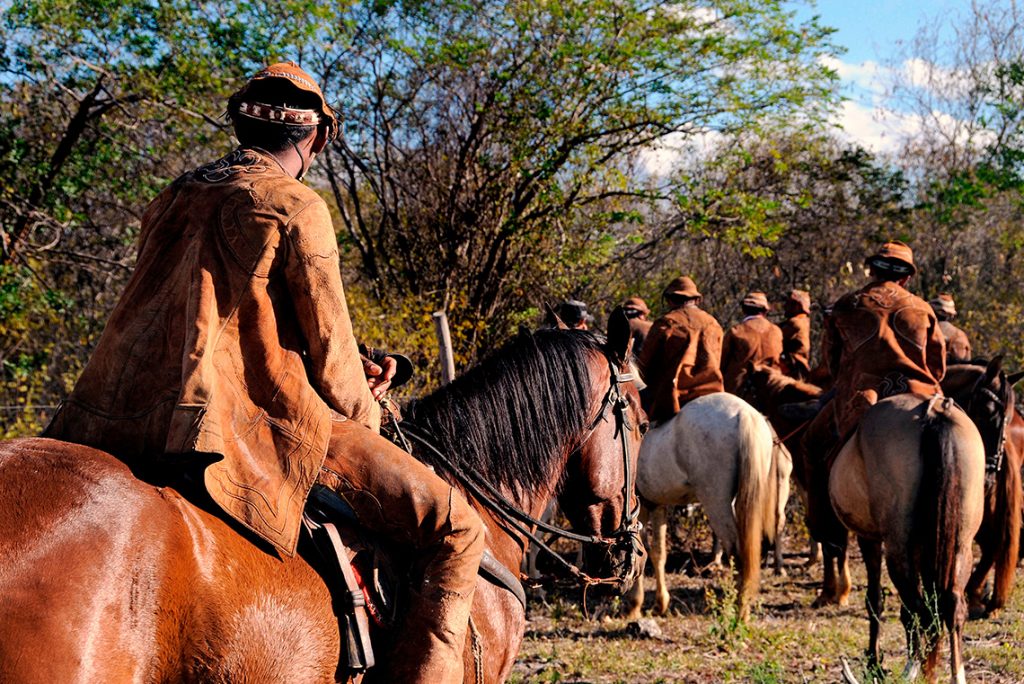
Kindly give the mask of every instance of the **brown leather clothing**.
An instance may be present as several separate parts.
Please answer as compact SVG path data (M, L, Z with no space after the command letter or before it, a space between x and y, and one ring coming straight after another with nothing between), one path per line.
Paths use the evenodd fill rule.
M469 614L477 581L477 572L485 546L485 535L479 518L463 497L429 469L387 440L358 423L336 415L332 426L330 445L318 482L338 493L357 514L360 524L404 548L417 550L419 558L414 559L414 571L400 637L385 658L377 658L381 676L374 681L456 684L463 682L463 650L466 644Z
M966 363L971 361L972 357L972 349L968 338L965 332L948 321L939 321L939 327L946 342L947 356L947 363Z
M638 361L639 370L648 387L644 394L644 407L651 420L663 421L675 415L685 403L697 397L723 390L722 375L719 366L723 332L715 318L697 307L681 307L671 311L653 323Z
M631 337L633 342L632 347L632 352L637 358L642 352L644 343L654 322L648 320L636 318L629 318L629 324Z
M725 390L734 393L738 393L746 377L746 369L748 362L778 367L783 349L783 336L780 328L763 316L755 316L747 319L731 328L725 337L721 361Z
M810 317L805 313L800 313L783 321L780 327L782 334L782 364L784 372L791 377L802 380L806 380L810 373Z
M414 556L423 581L413 588L407 627L388 675L391 681L461 682L468 613L484 544L482 522L464 499L434 473L378 434L381 410L369 391L345 301L336 238L327 205L315 192L288 175L272 156L257 150L243 149L180 177L151 203L144 214L136 268L71 396L61 405L45 435L102 448L135 465L168 454L191 460L214 460L203 476L210 495L227 513L290 556L295 550L305 499L317 480L344 495L365 527L402 542Z
M285 173L273 156L241 148L218 161L185 174L160 193L143 215L138 257L133 274L75 388L54 417L45 435L102 448L130 462L166 454L206 453L219 459L205 470L205 484L212 498L230 515L287 554L294 553L304 502L326 456L333 410L377 431L381 413L367 386L344 296L336 239L327 205L315 192Z
M872 282L863 288L838 299L826 324L823 351L831 373L836 380L835 414L838 434L845 435L856 425L865 410L879 399L906 391L926 397L941 392L939 382L946 372L945 344L935 316L929 305L894 282Z

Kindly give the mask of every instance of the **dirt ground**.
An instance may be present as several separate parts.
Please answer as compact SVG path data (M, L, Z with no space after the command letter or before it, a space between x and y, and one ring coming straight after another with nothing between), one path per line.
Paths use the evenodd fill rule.
M864 601L866 578L856 550L852 561L853 589L849 606L811 609L821 575L821 564L806 568L806 538L800 530L787 531L785 576L776 576L771 569L764 569L759 597L751 620L746 626L731 618L724 572L701 573L699 569L709 560L710 542L701 521L682 521L676 527L674 548L669 555L671 615L655 618L661 637L640 637L619 615L621 600L614 596L588 602L590 619L585 618L580 607L580 590L566 587L549 592L546 601L532 599L526 637L510 682L618 683L691 682L841 682L841 657L846 657L861 683L895 681L905 663L903 631L899 621L898 599L886 576L886 603L882 630L883 674L867 672L863 654L869 637ZM966 674L969 682L998 683L1024 683L1024 586L1024 570L1018 570L1018 585L1009 606L996 617L968 622L965 641ZM649 616L653 598L653 579L648 576L645 614ZM945 672L939 681L950 681Z

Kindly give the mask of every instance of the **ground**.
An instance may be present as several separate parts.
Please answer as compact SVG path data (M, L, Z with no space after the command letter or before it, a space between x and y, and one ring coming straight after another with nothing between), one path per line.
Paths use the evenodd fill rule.
M710 542L698 524L684 521L679 525L670 561L671 616L655 618L662 638L639 638L618 615L618 602L615 598L587 602L593 615L586 620L579 605L579 591L566 589L550 593L547 602L532 600L526 636L510 682L637 683L672 682L840 682L841 657L846 657L861 683L873 681L862 657L869 637L864 597L866 578L858 555L852 561L854 587L849 606L810 609L821 574L821 564L805 569L805 538L799 529L787 533L786 577L764 570L758 603L750 622L744 626L731 618L723 573L702 576L694 570L708 560ZM1021 568L1012 601L997 617L968 622L965 643L967 681L995 684L1024 682L1024 572ZM903 631L899 622L897 597L886 576L887 596L882 632L883 667L890 673L882 681L895 680L905 663ZM653 579L648 576L646 610L652 607Z

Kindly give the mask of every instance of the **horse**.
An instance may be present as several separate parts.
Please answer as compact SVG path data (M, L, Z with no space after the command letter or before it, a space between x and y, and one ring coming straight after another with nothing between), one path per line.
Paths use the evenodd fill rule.
M942 391L963 407L978 427L985 445L988 469L985 481L985 505L983 522L976 539L981 551L981 557L967 585L969 613L972 617L991 616L1005 606L1013 590L1020 544L1022 495L1021 472L1024 456L1019 443L1007 435L1016 413L1013 385L1023 377L1024 373L1008 375L1002 370L1002 357L996 357L986 364L957 364L949 367L942 381ZM994 566L995 572L992 594L987 603L983 597L986 580Z
M903 676L910 681L916 677L924 654L924 673L929 682L935 681L942 627L949 631L950 668L954 682L966 682L961 649L967 610L964 591L972 565L972 542L982 522L985 469L985 450L981 435L969 416L950 399L939 396L926 398L910 394L899 394L880 400L866 411L853 435L841 448L830 470L828 488L831 502L841 522L857 536L867 570L868 583L866 601L869 623L868 661L875 666L881 661L878 643L883 605L881 574L883 551L888 571L901 603L901 619L907 635L908 663Z
M773 436L767 420L751 406L735 395L721 392L699 397L689 402L672 418L651 429L644 440L638 463L636 486L642 502L641 520L649 520L650 555L657 584L655 613L666 614L670 604L665 579L666 539L668 507L697 501L702 505L712 528L728 554L738 558L737 588L738 614L744 620L749 617L750 603L757 590L760 574L762 534L773 540L778 503L769 479L772 464ZM642 573L633 585L627 619L639 617L644 597Z
M832 604L847 605L851 585L847 558L847 546L845 532L827 501L826 482L811 482L809 477L812 467L803 440L806 429L818 411L823 389L815 384L786 376L777 367L759 364L750 364L740 395L767 416L774 429L781 435L783 443L789 448L793 458L793 474L803 503L808 530L812 531L806 566L812 566L819 560L823 560L823 576L822 589L812 605L816 607ZM821 533L826 542L823 546L814 534Z
M339 667L339 626L325 582L302 557L280 558L246 539L226 517L192 504L178 490L142 482L114 456L83 446L38 437L0 442L0 558L0 681L35 682L73 681L322 682L348 677ZM485 523L488 552L499 566L477 581L465 651L465 682L502 682L508 676L525 631L525 600L492 577L497 573L515 581L530 530L508 513L537 517L555 497L576 530L629 563L638 536L633 520L637 506L632 479L645 419L632 378L619 372L628 350L628 325L625 336L612 330L607 345L590 332L554 330L522 333L472 370L426 398L410 411L410 419L431 437L435 450L417 450L416 455L464 492Z

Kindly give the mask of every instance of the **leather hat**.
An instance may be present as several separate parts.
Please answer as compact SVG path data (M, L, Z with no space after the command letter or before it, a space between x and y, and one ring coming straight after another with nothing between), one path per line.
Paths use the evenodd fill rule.
M321 89L312 76L295 63L288 61L269 65L252 76L242 88L230 97L227 110L232 117L236 114L269 122L292 126L326 125L328 129L328 141L334 140L338 132L338 122L334 110L328 105ZM267 81L274 79L290 84L297 90L315 95L319 102L315 109L309 109L290 107L284 100L277 102L263 102L247 96L255 84Z
M787 304L792 303L797 305L800 311L806 314L811 314L811 302L809 292L798 289L793 289L789 294L786 301Z
M639 312L644 315L648 315L651 311L643 299L639 297L630 297L623 303L622 308L626 310L634 310Z
M687 276L680 276L671 281L665 289L663 295L672 295L693 298L698 298L703 296L698 290L693 280Z
M891 241L883 244L879 251L866 259L864 264L883 270L903 275L913 275L917 271L913 258L913 253L910 247L901 241Z
M742 301L742 305L747 307L764 309L764 311L768 311L770 307L766 294L761 291L749 291Z
M954 300L951 294L947 292L942 292L928 303L936 313L943 313L951 317L956 316L957 312Z

